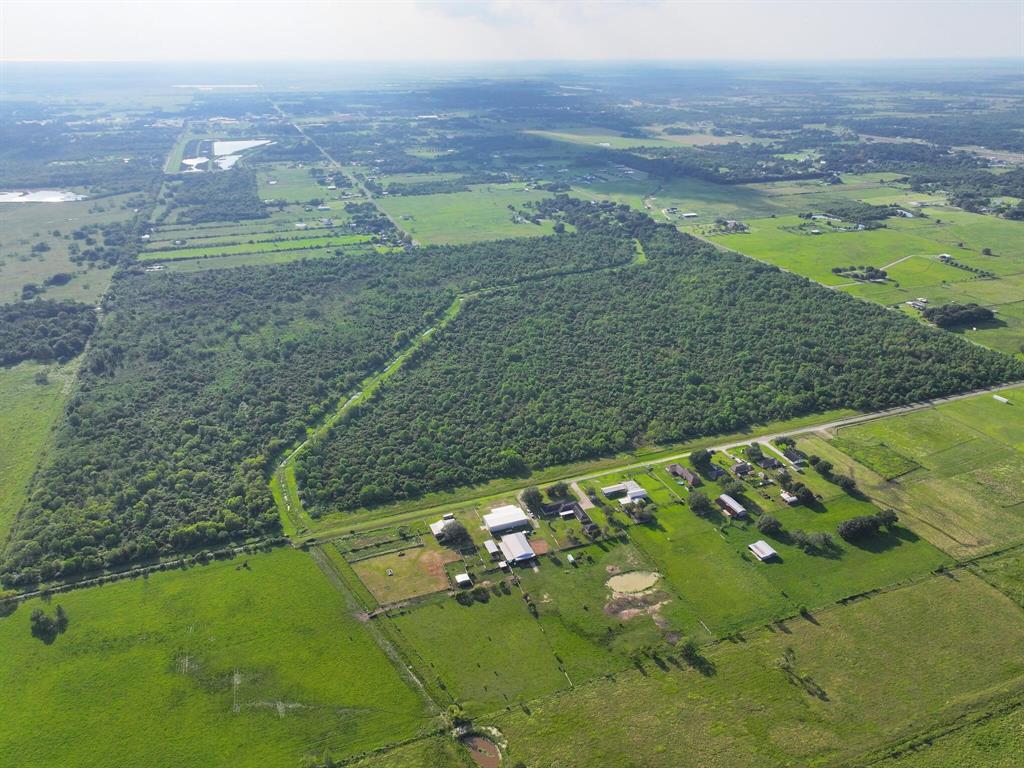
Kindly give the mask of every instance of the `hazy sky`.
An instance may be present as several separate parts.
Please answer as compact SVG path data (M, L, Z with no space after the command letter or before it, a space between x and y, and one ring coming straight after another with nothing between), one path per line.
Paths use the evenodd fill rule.
M593 1L547 0L345 2L341 0L134 0L90 2L86 0L0 0L0 58L11 60L175 61L276 60L377 60L400 61L449 60L798 59L825 60L850 59L1024 57L1024 0L742 0L713 2L676 0Z

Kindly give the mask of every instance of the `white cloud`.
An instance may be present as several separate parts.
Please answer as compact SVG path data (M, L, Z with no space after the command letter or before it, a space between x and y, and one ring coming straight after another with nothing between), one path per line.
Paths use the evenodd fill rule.
M1014 0L897 0L883 1L737 0L723 2L652 0L644 2L535 1L455 2L300 0L293 2L270 0L134 1L0 0L0 58L19 60L113 60L164 61L291 60L414 61L712 59L716 60L1024 57L1024 3Z

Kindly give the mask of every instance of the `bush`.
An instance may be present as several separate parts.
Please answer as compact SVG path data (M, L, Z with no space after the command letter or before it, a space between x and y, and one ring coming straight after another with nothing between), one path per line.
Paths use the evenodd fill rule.
M846 541L853 541L862 539L877 535L882 524L877 515L859 516L841 522L837 527L838 534Z

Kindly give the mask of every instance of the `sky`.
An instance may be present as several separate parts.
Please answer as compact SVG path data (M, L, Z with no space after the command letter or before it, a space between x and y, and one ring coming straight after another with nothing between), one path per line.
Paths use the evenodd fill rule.
M374 2L323 0L0 0L0 59L11 61L435 61L810 60L1019 58L1024 62L1024 0L635 0L631 2L578 0L378 0Z

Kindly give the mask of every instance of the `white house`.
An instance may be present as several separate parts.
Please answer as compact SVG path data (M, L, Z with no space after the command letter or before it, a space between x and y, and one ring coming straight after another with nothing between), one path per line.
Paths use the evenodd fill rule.
M749 545L748 544L748 549L762 562L772 558L777 555L776 551L766 542L763 540L759 540Z
M535 554L526 537L522 532L514 532L506 535L502 537L499 543L499 547L507 562L511 564L526 561L534 558Z
M495 534L530 526L529 518L521 508L515 505L507 505L492 509L490 513L482 517L485 526L491 534Z
M601 489L602 494L609 498L625 497L626 503L647 497L647 492L639 483L634 480L627 480L615 485L605 487Z
M788 505L792 506L797 504L799 500L797 496L783 489L780 493L780 499Z

